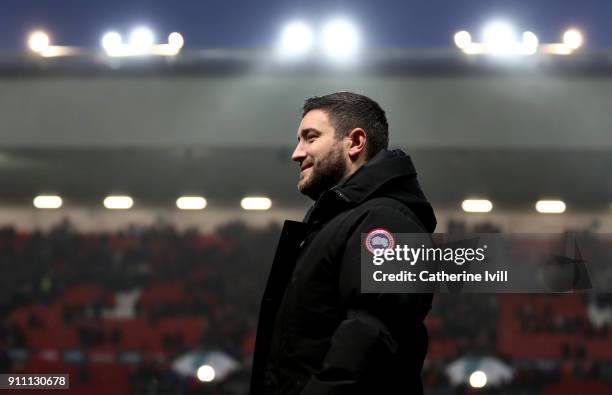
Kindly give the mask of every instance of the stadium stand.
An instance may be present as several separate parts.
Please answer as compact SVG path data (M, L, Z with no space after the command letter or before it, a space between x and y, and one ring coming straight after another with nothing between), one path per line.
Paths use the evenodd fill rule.
M159 393L199 393L240 394L247 390L250 359L252 355L259 298L280 228L276 223L262 229L250 228L241 223L230 223L205 236L194 231L180 232L168 225L133 227L117 233L80 233L67 222L48 232L21 233L10 227L0 229L1 310L5 318L0 324L1 363L4 371L21 372L68 372L71 376L71 394L102 394ZM609 394L612 383L612 339L606 314L611 305L609 296L582 294L529 295L443 295L436 295L433 309L426 321L431 341L424 374L427 393L442 394L449 385L444 368L452 361L465 355L476 357L495 356L512 367L515 376L510 383L480 391L466 386L454 387L454 393L482 393ZM203 384L173 372L172 361L190 350L221 350L240 362L241 369L217 384ZM478 229L495 230L489 224Z

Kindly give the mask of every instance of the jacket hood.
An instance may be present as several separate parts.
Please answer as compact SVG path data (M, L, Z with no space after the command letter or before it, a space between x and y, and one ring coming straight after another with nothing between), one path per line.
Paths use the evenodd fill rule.
M322 194L307 215L306 220L310 222L321 216L325 216L327 206L330 200L341 200L343 205L347 208L358 205L370 199L377 197L385 197L392 198L401 202L409 208L418 218L428 232L433 232L437 223L433 210L422 191L417 179L417 174L410 157L400 150L382 150L354 173L336 186Z

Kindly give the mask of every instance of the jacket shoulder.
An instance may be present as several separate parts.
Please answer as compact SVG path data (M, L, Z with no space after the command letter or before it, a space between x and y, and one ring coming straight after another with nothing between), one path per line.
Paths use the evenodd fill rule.
M384 197L375 197L364 202L355 208L356 214L368 214L375 217L379 216L383 217L390 216L395 218L399 222L409 222L415 224L424 232L426 231L425 227L421 222L414 211L408 206L399 200L392 198L382 196Z

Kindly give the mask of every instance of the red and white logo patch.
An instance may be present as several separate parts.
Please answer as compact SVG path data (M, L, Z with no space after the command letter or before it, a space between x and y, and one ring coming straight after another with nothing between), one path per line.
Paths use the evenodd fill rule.
M395 241L392 234L384 228L377 228L370 231L367 235L365 239L365 245L366 249L372 253L376 250L381 249L385 250L389 249L393 249L395 245Z

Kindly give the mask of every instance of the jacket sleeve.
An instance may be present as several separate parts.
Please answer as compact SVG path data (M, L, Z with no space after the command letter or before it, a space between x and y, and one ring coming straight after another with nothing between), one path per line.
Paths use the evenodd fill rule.
M420 323L431 306L431 295L388 293L360 293L362 233L366 233L375 228L384 228L393 233L427 233L407 212L384 206L370 209L361 217L349 235L340 265L339 287L342 304L347 312L345 320L340 323L331 339L331 344L320 371L314 374L303 388L302 395L351 394L359 393L361 381L375 370L390 364L398 350L397 334L408 321L416 320ZM425 345L419 344L409 348L415 350L422 350L423 357L426 350L426 338Z

